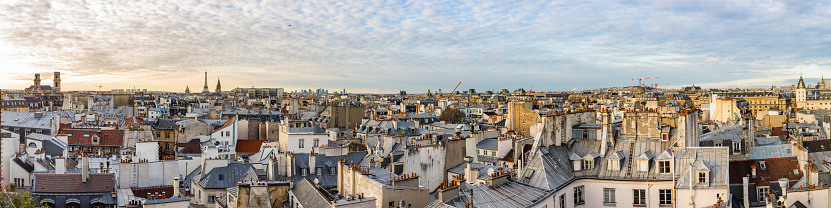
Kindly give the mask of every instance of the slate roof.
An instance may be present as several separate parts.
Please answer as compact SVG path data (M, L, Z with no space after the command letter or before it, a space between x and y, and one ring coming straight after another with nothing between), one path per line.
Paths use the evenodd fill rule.
M346 159L348 163L358 164L366 157L368 153L364 151L353 151L344 156L326 156L322 154L317 154L315 158L315 163L312 167L320 167L322 172L319 177L317 174L311 174L311 170L309 170L309 174L305 176L301 176L301 168L310 168L309 161L309 157L308 153L302 153L294 154L295 166L291 168L293 172L292 179L296 183L305 178L307 178L311 180L318 179L320 186L325 188L337 186L337 175L331 175L329 171L333 168L338 169L337 164L340 159Z
M520 172L517 176L518 182L546 190L554 190L559 186L567 182L575 177L571 170L570 163L572 162L568 158L568 151L563 147L552 146L548 147L541 147L534 151L525 169ZM541 151L542 148L547 148L548 152Z
M465 207L473 197L473 207L528 207L549 193L545 190L512 181L509 181L504 183L493 186L485 184L473 186L461 193L460 196L444 202L445 204L456 207Z
M749 158L754 160L757 159L775 158L790 157L795 156L792 152L792 144L781 144L779 145L755 146L749 148L749 155L748 153Z
M689 188L690 173L689 168L704 169L709 169L709 184L703 184L694 183L694 188L698 189L721 188L729 188L728 178L729 158L729 147L689 147L684 149L673 149L674 163L674 173L677 180L674 188ZM692 172L692 174L697 174L697 172Z
M720 140L729 140L746 138L746 135L743 134L743 129L742 125L731 125L733 126L722 127L721 129L715 130L699 136L699 141Z
M485 179L489 178L488 170L494 170L494 172L498 172L503 170L503 168L479 163L470 163L471 167L479 169L479 174L476 178ZM465 171L467 167L467 163L463 163L446 170L449 172L461 175L465 175ZM468 177L470 176L465 176Z
M321 190L316 186L315 186L311 180L305 178L300 180L293 186L291 190L294 195L299 203L304 207L331 207L331 197L325 192Z
M476 147L477 149L498 150L498 140L494 139L485 139L481 141L476 145Z
M203 175L197 184L206 189L226 189L236 185L237 182L253 179L258 179L257 175L252 164L248 164L232 162L227 166L214 168L208 173ZM234 176L234 170L236 170L236 176Z
M180 151L180 153L189 154L201 154L201 144L200 139L193 139L189 141L188 142L184 148Z
M155 131L157 129L166 130L175 130L177 126L176 123L180 121L181 120L171 119L159 119L154 123L153 123L152 127Z
M115 182L113 173L90 173L89 175L90 179L85 183L81 183L81 174L34 174L34 181L33 193L94 193L109 192L113 191Z
M51 119L57 115L52 112L43 113L42 117L38 118L34 118L35 114L34 112L20 112L2 111L2 116L0 122L2 126L9 127L31 128L40 129L51 129Z

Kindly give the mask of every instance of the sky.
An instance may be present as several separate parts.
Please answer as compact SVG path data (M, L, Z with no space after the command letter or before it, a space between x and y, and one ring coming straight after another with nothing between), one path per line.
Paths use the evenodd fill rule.
M488 1L322 0L306 1L284 0L169 0L147 1L117 0L52 1L42 0L0 0L0 71L0 89L22 89L31 85L35 73L42 73L43 83L51 83L52 72L61 71L63 90L88 90L133 88L168 91L201 90L204 83L204 72L208 71L208 85L212 91L220 78L223 91L239 87L282 87L287 90L324 88L332 91L345 89L350 92L393 93L403 89L409 92L450 91L460 81L459 89L494 90L523 88L538 91L576 90L635 85L633 78L658 77L645 83L668 83L662 87L697 85L707 88L759 87L790 85L801 75L814 81L831 74L831 1L771 0L612 1L604 0L568 1Z

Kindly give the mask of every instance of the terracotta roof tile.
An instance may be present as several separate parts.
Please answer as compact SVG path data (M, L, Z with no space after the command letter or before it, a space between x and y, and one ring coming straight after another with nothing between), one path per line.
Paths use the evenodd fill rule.
M92 138L96 134L99 138L99 145L114 145L121 146L123 142L124 134L124 130L111 130L89 129L62 129L59 134L68 135L68 143L71 145L93 145Z
M235 151L237 152L250 153L255 153L259 152L262 145L262 143L267 142L267 140L238 140L237 142Z
M750 183L757 183L761 182L760 180L772 181L777 180L780 178L787 178L791 180L797 180L802 177L802 173L794 174L793 170L798 168L798 161L796 157L787 157L783 158L776 158L753 160L730 161L730 184L739 184L743 183L743 177L751 175L753 166L756 166L756 178L750 178ZM760 161L764 161L766 166L765 170L760 169Z
M33 192L38 193L92 193L109 192L113 191L115 182L114 179L114 174L110 173L90 173L90 178L85 184L81 180L81 174L35 174L34 178L35 182Z

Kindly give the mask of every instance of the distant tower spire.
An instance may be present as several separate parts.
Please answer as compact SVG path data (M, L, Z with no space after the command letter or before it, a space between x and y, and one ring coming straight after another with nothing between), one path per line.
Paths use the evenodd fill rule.
M208 94L210 93L207 83L207 70L205 73L205 79L203 91L202 93L204 94Z
M186 94L190 94L189 86L190 85L186 86L185 93Z
M801 89L806 88L802 75L800 75L800 77L796 87L797 89Z
M40 85L41 83L40 74L38 73L35 74L34 85Z
M220 80L218 79L215 92L218 94L222 93L220 82Z

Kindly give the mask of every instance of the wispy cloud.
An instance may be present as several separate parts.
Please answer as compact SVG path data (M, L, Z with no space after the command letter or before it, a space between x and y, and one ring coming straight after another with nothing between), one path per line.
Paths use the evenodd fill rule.
M383 90L392 91L403 89L417 91L440 88L448 90L461 80L464 88L475 88L480 90L526 88L557 90L581 89L634 84L630 78L661 76L661 81L674 85L703 84L714 87L735 85L764 86L796 77L801 69L806 76L818 76L829 69L831 45L831 7L827 1L622 1L518 1L290 1L260 0L226 1L92 1L0 0L0 49L0 88L22 88L29 85L32 72L64 71L64 88L93 90L98 83L108 88L144 88L182 91L185 85L202 86L202 71L209 71L210 81L221 77L224 88L259 86L267 87Z

